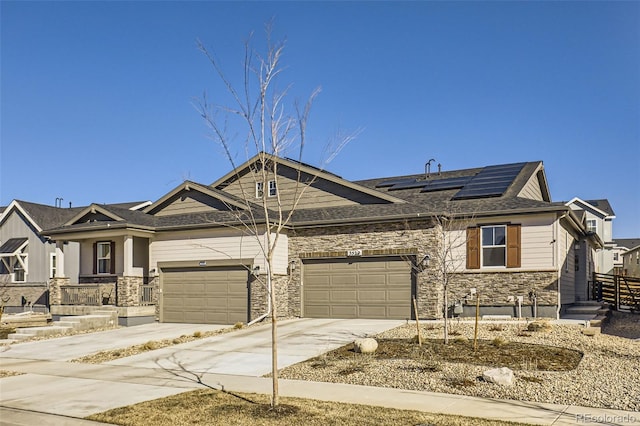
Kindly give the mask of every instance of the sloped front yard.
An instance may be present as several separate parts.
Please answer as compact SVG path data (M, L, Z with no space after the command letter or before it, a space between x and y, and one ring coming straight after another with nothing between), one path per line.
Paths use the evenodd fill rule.
M442 343L443 328L441 324L422 325L422 335L425 339L421 348L415 341L416 331L415 325L402 326L377 336L380 345L375 355L356 354L350 345L280 371L280 378L355 384L459 394L476 396L640 411L640 398L637 391L640 387L640 341L603 334L590 337L582 334L583 327L572 325L554 325L550 332L528 332L524 323L492 324L480 324L478 351L473 351L473 323L453 323L449 346ZM512 386L500 386L481 380L483 372L495 367L510 367L514 372L515 380Z

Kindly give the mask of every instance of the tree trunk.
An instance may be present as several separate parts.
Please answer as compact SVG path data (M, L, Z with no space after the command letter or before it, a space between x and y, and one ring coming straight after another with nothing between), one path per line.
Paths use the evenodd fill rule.
M275 409L279 404L278 375L277 348L277 309L275 292L270 265L269 266L268 276L269 284L268 282L269 294L272 309L271 316L272 323L271 325L272 353L272 397L271 406Z
M445 286L444 293L444 343L447 344L449 343L448 334L448 296L446 287Z

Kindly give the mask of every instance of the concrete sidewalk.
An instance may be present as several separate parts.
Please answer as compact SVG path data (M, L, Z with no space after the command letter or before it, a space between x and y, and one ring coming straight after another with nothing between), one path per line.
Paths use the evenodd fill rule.
M200 388L204 385L228 391L254 393L269 393L271 389L271 380L267 378L170 370L108 365L95 365L13 359L5 358L2 363L4 368L29 374L0 379L1 405L16 410L28 410L36 404L42 412L81 418L108 409ZM584 407L483 398L397 389L289 380L280 380L280 396L291 396L321 400L373 405L386 407L545 425L599 424L604 425L640 425L640 413ZM61 392L68 401L62 405L49 396Z

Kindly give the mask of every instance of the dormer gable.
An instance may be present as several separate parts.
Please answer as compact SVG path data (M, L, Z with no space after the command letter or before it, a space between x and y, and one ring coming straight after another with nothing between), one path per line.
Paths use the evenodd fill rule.
M247 209L247 205L223 192L190 181L186 181L144 209L145 213L160 217L164 216L195 213L204 213L214 211L226 211Z
M69 226L86 223L97 222L124 222L124 219L116 214L97 204L92 204L81 211L66 223L63 225Z

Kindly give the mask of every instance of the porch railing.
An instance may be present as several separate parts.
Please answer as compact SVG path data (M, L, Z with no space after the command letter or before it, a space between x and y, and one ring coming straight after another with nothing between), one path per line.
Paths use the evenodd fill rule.
M141 285L139 289L139 305L144 306L155 305L154 298L154 285Z
M115 304L113 293L109 287L102 284L81 284L77 285L65 285L60 287L61 293L61 305L77 305L100 306L110 304Z

